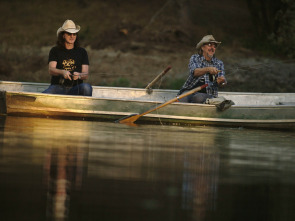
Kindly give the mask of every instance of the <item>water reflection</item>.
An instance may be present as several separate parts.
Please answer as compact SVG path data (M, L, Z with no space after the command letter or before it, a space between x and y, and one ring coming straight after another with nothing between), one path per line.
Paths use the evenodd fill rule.
M6 118L0 115L0 156L1 158L1 154L3 146L4 134L5 122Z
M193 211L193 220L204 220L208 211L215 211L215 202L217 198L218 192L218 182L219 160L219 155L217 151L213 151L211 147L215 146L211 144L214 142L209 142L210 146L208 143L203 143L202 146L199 146L201 151L203 152L190 154L187 151L184 156L184 168L183 172L182 195L182 206L184 209Z
M273 220L293 220L294 211L282 206L293 205L294 197L286 197L294 192L291 188L295 181L292 175L295 170L294 160L295 152L293 145L295 138L293 133L287 133L204 127L191 128L167 126L149 126L131 127L119 124L109 123L10 117L0 117L0 194L1 214L5 220L19 220L21 216L33 220L183 220L213 221L218 220ZM17 212L11 214L12 209Z
M71 135L67 133L60 133L60 131L55 132L51 135L55 137L46 144L48 149L46 153L44 169L45 179L47 186L48 184L47 201L47 217L51 220L65 220L68 218L70 207L70 195L72 189L80 190L82 186L82 179L85 165L85 161L87 161L88 153L88 147L84 145L87 144L89 140L80 139L80 136L71 136L64 139L64 137ZM64 140L62 146L56 141Z
M70 208L70 197L71 191L80 189L82 185L82 178L85 171L85 161L87 161L88 155L89 140L88 131L88 126L82 122L76 121L69 124L65 121L52 121L44 119L38 119L11 117L0 118L3 126L1 129L6 129L0 135L8 140L1 139L2 145L5 150L4 160L6 156L11 156L16 157L18 161L24 153L26 155L27 149L31 149L32 159L32 164L34 164L42 158L43 174L43 181L44 185L47 190L46 209L46 214L47 220L67 220ZM42 148L44 155L34 151L35 148ZM16 148L18 149L20 155L15 154L10 148ZM15 141L14 145L9 145L13 139Z

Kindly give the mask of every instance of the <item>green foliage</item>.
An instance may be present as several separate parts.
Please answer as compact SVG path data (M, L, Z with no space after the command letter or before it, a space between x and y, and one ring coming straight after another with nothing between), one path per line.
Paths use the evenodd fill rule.
M253 26L256 34L255 38L250 43L251 48L257 49L264 52L274 54L281 54L285 55L289 57L295 57L295 1L287 0L270 0L266 2L263 0L247 0L248 6L251 16L253 22Z
M286 54L290 57L291 57L295 58L295 3L294 1L286 0L281 0L283 4L283 6L276 15L276 20L278 24L277 28L271 37L272 37L273 42L280 47L281 47L282 53Z
M146 86L147 85L142 82L139 82L134 85L130 85L133 87L138 88L145 88Z
M243 46L246 48L250 48L258 52L260 52L260 55L273 57L278 55L278 53L282 53L281 48L270 39L261 38L257 37L258 38L254 38L251 40L245 41L243 42Z
M130 85L130 81L128 79L120 77L121 78L116 79L114 82L113 81L111 85L117 87L129 87Z
M170 79L168 80L166 86L165 84L165 88L170 89L179 90L183 85L186 79L187 78L176 78L174 79Z

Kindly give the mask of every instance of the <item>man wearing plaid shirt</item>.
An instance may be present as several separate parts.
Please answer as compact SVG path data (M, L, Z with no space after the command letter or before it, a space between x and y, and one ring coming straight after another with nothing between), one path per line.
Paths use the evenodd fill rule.
M178 94L179 95L195 88L204 84L208 84L208 86L202 90L179 100L180 102L199 103L205 103L208 98L214 98L218 97L218 86L224 86L227 82L225 78L224 66L222 61L217 59L214 55L217 47L221 42L216 41L212 35L205 35L202 39L196 46L198 53L191 56L189 64L189 68L190 72L188 77Z

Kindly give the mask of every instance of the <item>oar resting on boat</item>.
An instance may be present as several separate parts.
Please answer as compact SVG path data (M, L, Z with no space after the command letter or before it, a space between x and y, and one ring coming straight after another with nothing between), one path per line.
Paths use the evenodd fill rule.
M144 112L140 114L133 114L122 118L116 121L116 123L124 123L131 124L135 122L136 120L142 116L159 109L168 105L178 100L187 96L203 89L204 87L205 89L208 85L209 84L205 84L203 85L198 87L176 97L156 107Z
M152 93L152 86L161 78L171 69L171 66L169 66L164 70L151 82L145 87L147 88L145 88L147 93L150 94Z

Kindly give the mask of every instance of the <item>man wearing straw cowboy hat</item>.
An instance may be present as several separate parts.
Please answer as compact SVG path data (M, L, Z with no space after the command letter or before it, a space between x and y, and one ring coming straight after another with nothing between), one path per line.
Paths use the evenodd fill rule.
M88 78L89 64L88 55L86 50L79 45L79 38L78 33L80 30L80 26L75 24L72 20L66 20L62 26L57 31L57 45L50 50L49 55L49 73L51 76L51 85L43 93L61 94L76 95L88 96L92 96L92 88L90 84L82 82Z
M200 91L186 97L180 99L180 102L201 103L216 104L216 102L219 104L225 100L222 98L217 101L216 99L214 101L209 99L217 98L218 96L218 86L224 86L227 82L225 77L224 66L223 62L215 57L215 53L216 49L221 42L216 41L213 35L205 35L201 40L196 47L198 53L191 56L189 63L189 75L186 81L180 90L178 94L179 95L199 86L206 84L209 86ZM224 104L223 102L222 109L223 109ZM224 103L230 103L229 101Z

